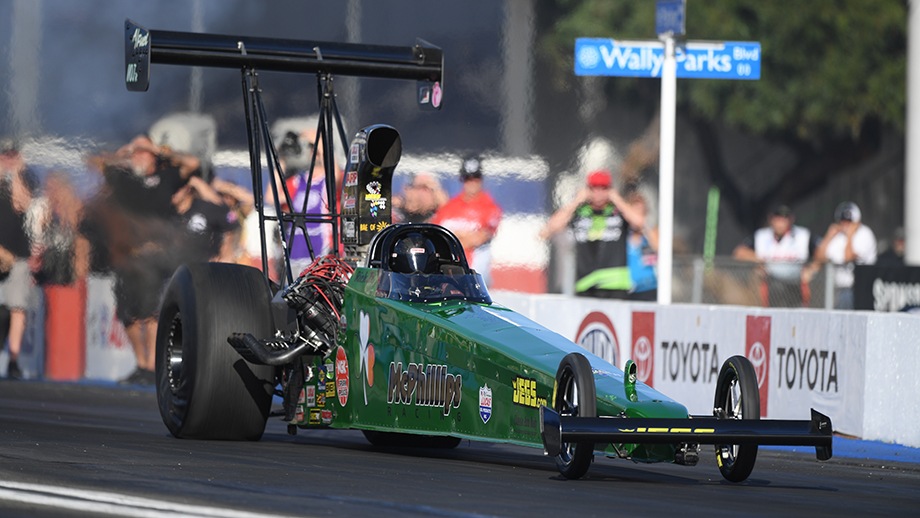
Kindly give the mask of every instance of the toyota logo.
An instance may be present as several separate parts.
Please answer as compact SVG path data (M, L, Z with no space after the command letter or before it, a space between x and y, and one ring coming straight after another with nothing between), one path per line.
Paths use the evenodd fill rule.
M637 368L637 379L643 382L647 382L652 370L652 345L646 336L640 336L636 341L633 347L633 358Z
M761 388L766 378L768 362L767 362L765 346L759 341L752 344L748 353L748 358L751 362L754 368L755 373L757 376L758 387Z

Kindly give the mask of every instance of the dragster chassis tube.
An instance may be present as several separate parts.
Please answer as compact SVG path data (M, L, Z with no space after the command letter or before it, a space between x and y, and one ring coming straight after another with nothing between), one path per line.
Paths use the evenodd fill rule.
M563 443L593 442L597 443L658 444L694 443L701 444L732 444L785 445L815 446L818 460L828 460L832 454L832 425L828 417L812 409L812 420L767 420L719 419L715 417L697 417L690 419L599 417L562 416L552 409L542 406L540 410L541 435L547 455L556 456L561 452Z

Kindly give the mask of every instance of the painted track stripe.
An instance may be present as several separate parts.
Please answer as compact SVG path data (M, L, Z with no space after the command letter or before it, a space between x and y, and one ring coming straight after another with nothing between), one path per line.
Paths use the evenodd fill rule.
M223 517L230 518L273 518L282 516L260 512L256 513L223 508L194 505L133 496L115 493L0 480L0 501L9 501L78 511L136 518L153 518L167 516L181 516L197 518Z

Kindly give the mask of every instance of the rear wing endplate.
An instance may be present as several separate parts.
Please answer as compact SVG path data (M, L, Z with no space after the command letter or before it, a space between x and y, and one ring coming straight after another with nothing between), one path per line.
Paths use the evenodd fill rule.
M442 101L443 71L443 50L419 39L414 46L406 47L236 36L146 29L130 20L125 20L125 82L129 91L145 91L149 88L151 63L155 63L224 68L248 68L273 71L326 73L336 75L402 79L414 79L418 80L417 99L421 107L439 109Z

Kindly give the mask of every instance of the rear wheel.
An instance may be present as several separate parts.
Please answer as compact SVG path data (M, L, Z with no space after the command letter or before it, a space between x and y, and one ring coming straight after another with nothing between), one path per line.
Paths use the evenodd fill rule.
M714 415L721 419L760 419L760 404L759 391L756 374L750 361L742 356L733 356L724 362L718 377L714 403ZM715 446L716 459L721 473L725 479L734 482L745 481L751 473L755 464L758 450L758 445L736 445L724 444Z
M261 438L270 409L274 383L274 367L248 364L228 343L227 338L234 332L244 332L260 338L271 336L270 295L262 272L252 267L220 263L182 265L170 280L161 305L156 344L157 399L162 419L171 433L179 438L242 440L257 440Z
M556 374L553 407L561 416L596 417L596 390L591 366L585 356L579 353L569 353L561 361ZM578 479L586 473L593 458L594 443L587 442L563 443L561 453L555 457L557 467L562 475L569 479Z

